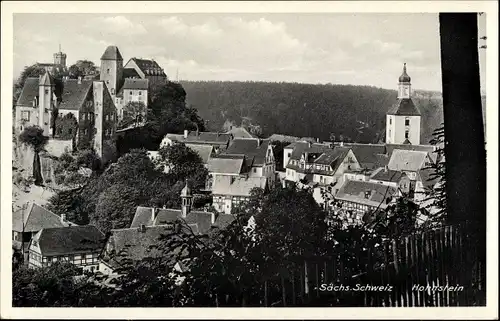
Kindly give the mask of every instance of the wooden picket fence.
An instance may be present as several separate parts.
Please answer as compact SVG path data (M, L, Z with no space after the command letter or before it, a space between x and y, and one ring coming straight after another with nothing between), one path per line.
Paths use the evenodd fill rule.
M363 257L358 257L359 262L348 262L340 257L321 258L309 259L298 269L263 283L260 306L343 306L386 307L437 307L460 306L485 306L485 275L484 262L480 261L473 247L467 245L467 236L460 228L449 226L409 236L398 241L394 240L386 242Z

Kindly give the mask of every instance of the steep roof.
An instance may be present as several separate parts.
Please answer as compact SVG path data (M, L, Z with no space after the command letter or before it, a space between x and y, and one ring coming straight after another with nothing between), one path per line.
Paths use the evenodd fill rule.
M127 89L140 90L147 90L148 88L148 79L140 79L126 78L124 81L123 87L121 87L125 90Z
M117 46L108 46L105 51L101 57L101 60L123 60L122 56Z
M183 134L166 134L166 137L172 140L172 141L176 141L186 143L194 143L194 144L198 143L219 145L222 144L228 144L233 137L229 134L214 132L201 132L191 131L190 133L189 131L186 139Z
M398 99L397 103L396 103L389 109L388 114L390 115L411 116L421 116L421 114L419 110L414 104L411 98L404 98L402 99Z
M372 174L371 179L379 181L392 182L399 182L406 174L400 171L398 171L387 169L381 168L377 171Z
M386 150L385 145L379 144L370 144L348 143L342 144L346 147L350 147L355 156L359 163L360 163L361 167L370 169L376 167L380 166L380 160L379 154L385 154ZM334 145L339 145L339 142Z
M401 150L397 149L393 151L393 152L388 164L388 168L392 170L403 171L417 171L423 168L425 160L428 154L429 153L421 151Z
M127 79L128 78L140 78L140 76L134 68L124 68L123 71L123 78Z
M256 136L252 134L247 130L243 127L232 127L228 132L227 130L226 134L230 134L235 138L256 138Z
M85 100L91 89L93 84L93 80L82 80L79 84L77 79L68 79L63 82L63 88L61 97L61 101L58 107L59 109L68 110L79 110Z
M23 87L17 102L17 105L22 106L27 106L32 107L33 105L33 101L39 94L39 78L31 78L31 77L26 79Z
M44 228L39 233L38 241L42 256L49 256L62 255L76 253L85 253L99 251L102 247L104 243L104 234L98 230L95 226L87 225L83 226L62 227L54 228Z
M430 188L438 183L438 178L432 176L433 172L433 170L429 169L423 169L418 171L418 178L422 183L425 188Z
M247 196L250 196L250 191L254 188L260 188L265 189L267 184L267 179L264 177L237 177L233 178L225 176L215 176L213 183L212 192L213 195Z
M211 145L195 144L191 144L187 143L189 144L184 144L188 147L198 153L204 164L208 164L209 159L213 152L213 146Z
M208 171L211 173L239 174L242 172L244 161L244 157L245 156L241 155L237 158L219 158L221 157L210 158L208 161Z
M273 134L266 139L270 140L271 142L274 141L287 142L292 143L300 140L300 138L298 137L285 135L277 134Z
M235 216L234 215L226 214L219 214L216 219L214 226L218 227L219 229L223 229L225 228L235 220Z
M156 61L152 60L135 58L131 58L131 60L135 62L138 67L146 76L150 75L166 77L166 75L162 69L158 64Z
M354 202L371 206L379 206L384 209L387 205L385 201L387 197L395 195L398 192L395 188L385 185L370 182L353 180L347 180L339 190L336 196L337 199L347 201ZM364 194L368 191L368 195Z
M430 156L433 160L435 159L435 155L434 151L435 151L437 147L432 145L419 145L397 144L387 144L386 147L386 154L390 157L392 156L392 152L397 149L402 150L419 151L428 152Z
M350 148L344 147L334 147L336 148L332 149L326 151L319 156L314 162L316 164L329 165L333 168L334 172L342 162L349 152Z
M61 217L39 205L35 203L30 203L23 216L22 209L16 211L12 213L12 231L23 232L23 217L24 215L24 232L37 232L44 228L66 227L72 225L77 225L67 221L62 222Z
M289 149L293 149L290 159L296 160L300 160L302 154L306 152L311 153L322 153L332 149L332 147L328 144L311 143L309 142L299 141L286 146L285 148Z
M171 224L179 220L182 220L182 213L180 209L155 209L153 214L153 208L149 207L138 207L134 216L131 226L131 228L137 228L142 225L147 226L159 226ZM216 215L211 212L193 210L189 212L184 220L195 233L206 234L210 229L212 225L212 215Z
M248 158L253 158L253 166L264 165L266 162L266 156L270 141L269 140L251 139L245 139L241 138L239 139L234 139L224 153L230 155L232 154L237 155L244 155Z

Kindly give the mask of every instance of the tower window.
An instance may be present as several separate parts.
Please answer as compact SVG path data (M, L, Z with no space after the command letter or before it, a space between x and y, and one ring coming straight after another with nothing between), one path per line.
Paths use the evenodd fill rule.
M115 93L115 92L114 88L111 88L111 94L114 95Z
M405 132L405 138L408 139L409 137L409 132L407 129Z
M409 126L410 124L410 119L411 118L407 117L405 119L405 126Z
M107 72L108 75L110 73L110 69L108 67Z
M130 91L130 95L134 94L132 93L134 92Z
M109 80L107 80L106 83L107 84L109 85Z
M390 126L392 123L392 119L393 118L389 117L389 122Z

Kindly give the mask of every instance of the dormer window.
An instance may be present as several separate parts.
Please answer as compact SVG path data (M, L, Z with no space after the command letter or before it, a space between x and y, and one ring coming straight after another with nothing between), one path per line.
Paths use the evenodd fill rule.
M365 198L368 199L370 198L370 193L371 195L370 191L365 191Z

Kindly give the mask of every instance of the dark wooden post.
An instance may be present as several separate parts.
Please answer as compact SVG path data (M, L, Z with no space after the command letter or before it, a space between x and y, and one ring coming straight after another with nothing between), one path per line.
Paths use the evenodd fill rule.
M468 236L464 239L470 244L466 244L467 264L472 269L474 264L480 263L473 256L477 255L480 262L485 262L486 246L486 159L485 140L481 98L478 50L478 40L477 13L440 13L439 18L440 24L441 58L444 116L446 171L446 180L447 210L450 223L463 225ZM469 282L469 276L465 276Z

